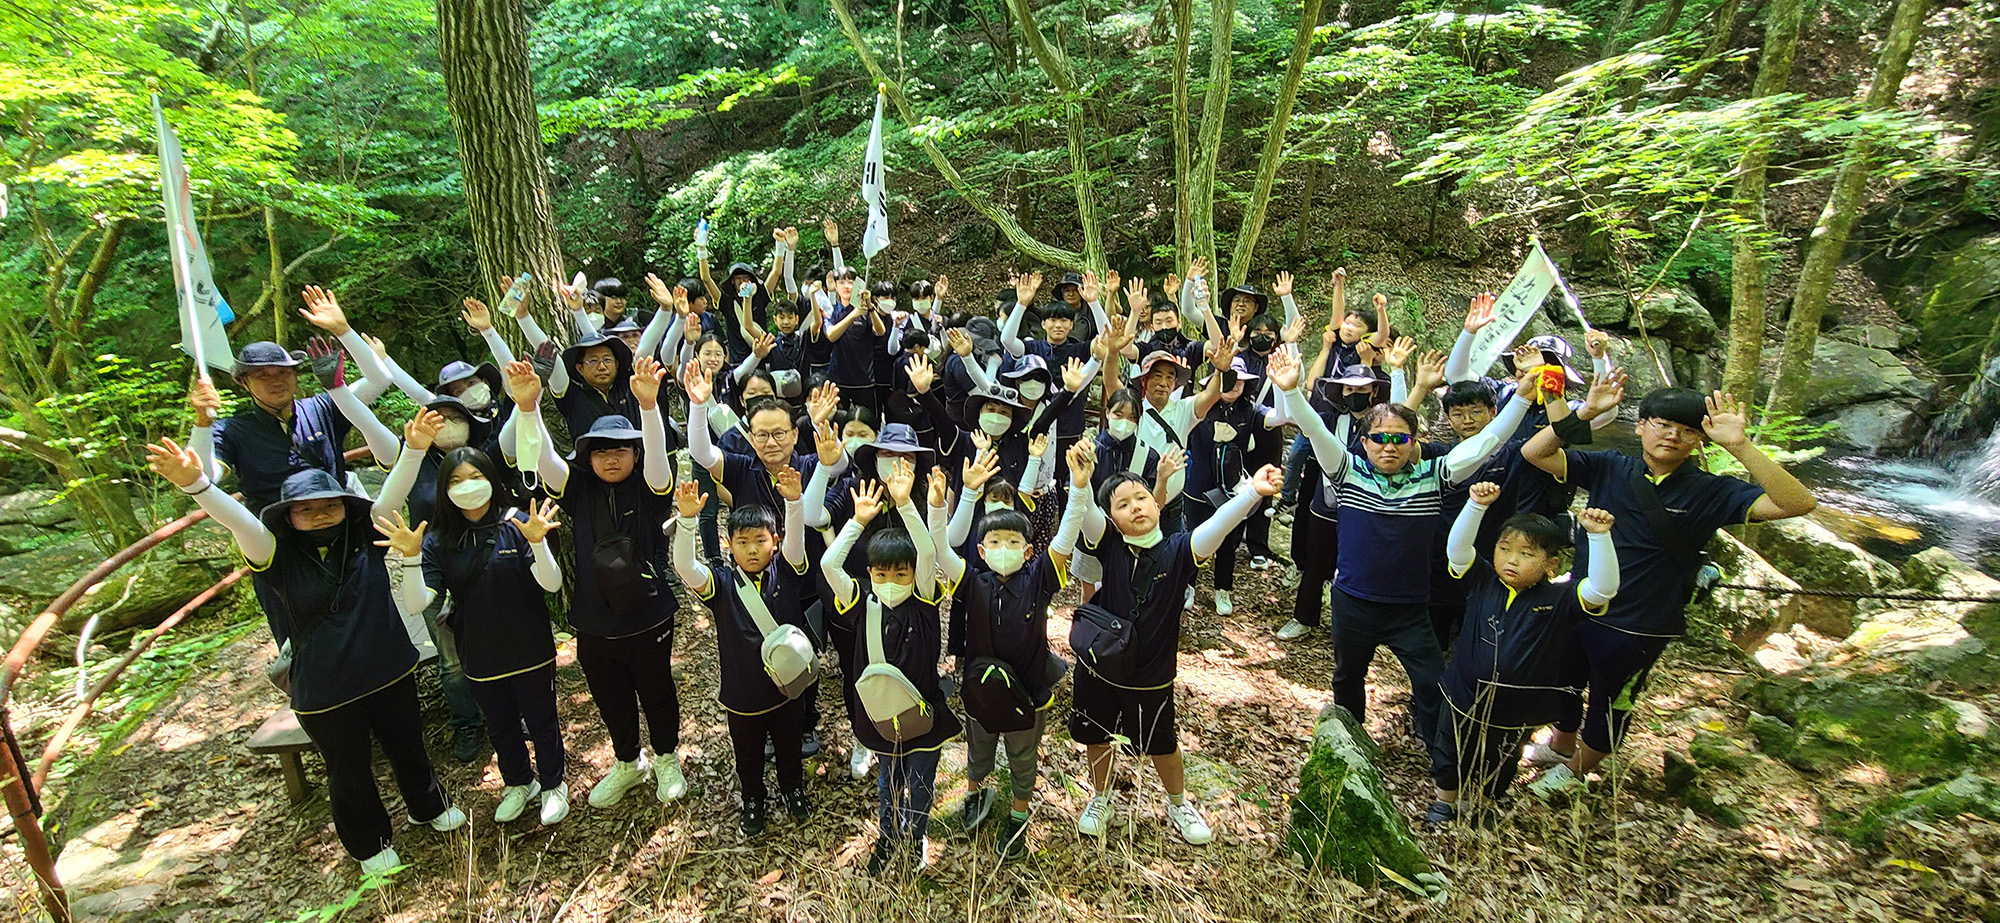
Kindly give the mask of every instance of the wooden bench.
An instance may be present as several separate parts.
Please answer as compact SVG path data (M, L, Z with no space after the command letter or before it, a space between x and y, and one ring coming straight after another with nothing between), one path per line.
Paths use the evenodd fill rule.
M294 804L304 801L308 795L309 785L305 777L300 754L317 749L315 744L301 726L295 713L287 707L268 717L248 739L247 748L253 753L276 755L290 800Z

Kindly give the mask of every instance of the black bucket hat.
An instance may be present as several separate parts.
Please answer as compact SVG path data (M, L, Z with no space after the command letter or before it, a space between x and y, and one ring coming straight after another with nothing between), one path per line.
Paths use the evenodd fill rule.
M617 444L632 444L635 449L643 445L643 432L624 416L615 414L607 414L594 420L586 433L576 437L569 459L573 460L599 448L615 448Z
M1236 295L1245 295L1253 299L1256 304L1256 308L1252 316L1265 313L1268 306L1268 296L1261 292L1253 285L1247 282L1232 287L1222 292L1216 303L1222 309L1222 314L1225 318L1230 315L1229 307L1232 303Z
M1082 275L1073 271L1063 273L1061 280L1054 288L1053 293L1058 301L1062 298L1061 289L1066 286L1073 286L1080 290L1083 280Z
M273 341L257 341L246 345L237 353L232 371L232 377L242 378L250 368L265 367L291 368L301 365L306 359L302 352L289 352Z
M978 356L990 355L1001 350L999 338L1000 330L999 326L992 318L982 317L969 318L964 327L973 344L974 354Z
M629 380L634 368L634 360L630 347L620 338L608 335L601 331L593 330L578 338L577 342L562 351L563 367L570 371L573 379L577 374L577 368L583 357L584 352L593 347L602 346L612 349L617 367L612 383Z
M263 508L259 513L260 521L274 534L284 534L292 530L288 515L289 506L299 502L329 498L341 498L347 508L347 524L360 523L372 527L373 501L348 489L332 472L318 468L308 468L289 475L282 484L279 499Z

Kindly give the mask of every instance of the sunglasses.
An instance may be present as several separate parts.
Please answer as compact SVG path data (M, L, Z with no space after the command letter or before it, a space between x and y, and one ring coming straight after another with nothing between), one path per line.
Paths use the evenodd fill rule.
M1378 445L1405 445L1414 441L1414 435L1406 433L1371 433L1366 436L1367 440Z

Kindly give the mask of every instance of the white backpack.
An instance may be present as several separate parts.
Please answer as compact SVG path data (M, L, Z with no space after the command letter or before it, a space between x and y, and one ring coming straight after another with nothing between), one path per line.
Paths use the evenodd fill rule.
M732 570L736 593L741 604L762 634L761 659L767 674L787 700L794 699L811 687L817 678L817 653L808 634L794 625L776 623L759 591L739 573Z
M868 597L865 626L869 662L856 681L856 691L867 715L883 738L898 743L920 738L933 728L934 717L922 694L899 668L886 662L882 632L882 619L879 601L872 596Z

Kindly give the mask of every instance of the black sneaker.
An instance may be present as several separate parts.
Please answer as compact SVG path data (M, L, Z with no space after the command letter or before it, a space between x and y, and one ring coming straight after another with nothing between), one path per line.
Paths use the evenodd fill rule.
M1003 861L1018 859L1027 855L1026 818L1016 818L1011 811L1001 819L996 842L996 850Z
M982 825L989 815L996 796L992 789L982 787L978 790L969 794L962 803L960 815L961 828L968 836L972 834Z
M756 837L762 834L767 826L767 811L765 803L761 801L753 801L743 804L740 815L740 827L743 834L747 837Z
M808 728L802 737L800 753L802 757L809 758L816 756L822 751L823 745L818 731L813 728Z
M479 757L485 736L481 727L459 727L454 729L452 754L455 760L462 763L471 763Z
M782 797L786 811L794 821L803 822L809 820L813 813L813 806L805 790L801 789L785 793Z
M875 842L868 866L868 873L872 876L881 876L887 870L895 855L895 842L886 837L879 837Z
M1449 824L1458 818L1459 811L1454 803L1439 800L1432 803L1426 813L1422 821L1425 826L1432 828L1438 828Z

